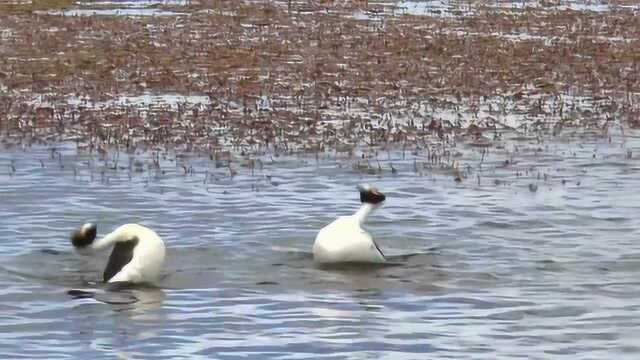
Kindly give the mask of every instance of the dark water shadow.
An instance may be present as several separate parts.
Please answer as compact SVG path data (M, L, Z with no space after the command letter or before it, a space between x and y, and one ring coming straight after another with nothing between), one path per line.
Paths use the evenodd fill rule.
M351 262L329 263L322 263L324 264L315 263L314 266L319 269L327 270L346 271L362 271L364 272L374 270L382 269L392 267L397 267L406 265L404 262L394 262L389 259L383 263L361 262Z
M394 289L413 292L426 292L441 291L440 287L433 285L434 282L442 281L450 277L448 271L441 266L440 262L447 260L441 257L439 249L433 248L421 252L387 255L387 263L372 263L354 262L330 264L318 264L313 261L313 254L308 251L286 248L276 248L274 257L275 261L270 264L280 276L274 283L265 281L265 285L270 285L274 288L307 290L312 289L327 291L342 290L355 291L364 290L377 292Z
M385 256L386 262L382 263L368 262L352 262L330 263L314 263L314 267L325 270L350 271L368 271L393 267L402 267L408 265L408 260L416 256L425 256L430 255L427 253L412 253L408 254ZM312 260L313 256L311 256Z
M4 257L0 264L0 272L20 279L29 282L36 282L53 285L66 286L71 286L81 284L81 286L91 286L99 282L99 277L98 272L100 268L99 259L92 257L82 257L71 252L65 252L52 249L43 249L11 257Z
M121 282L117 283L110 283L100 284L97 288L83 289L71 289L66 292L73 300L84 299L92 299L106 304L115 305L119 305L142 304L147 307L160 306L165 297L164 291L160 288L149 284L135 284Z
M236 259L213 247L195 247L173 248L168 250L167 264L157 288L143 285L112 285L102 283L101 276L106 258L101 254L86 256L77 254L71 250L65 251L46 249L3 259L0 269L0 274L4 272L25 282L35 282L62 287L72 299L92 299L109 304L133 304L145 298L155 302L160 296L146 293L167 290L224 288L257 289L264 291L349 290L368 288L383 290L389 288L403 288L410 291L433 290L431 283L453 276L439 264L446 261L436 249L428 249L422 252L389 255L387 263L347 263L324 265L314 263L312 252L289 248L268 251L260 257Z
M113 305L125 305L137 303L143 303L147 306L154 303L161 303L165 296L162 288L147 284L113 283L103 283L100 279L105 260L102 256L85 256L76 254L72 251L65 252L53 249L41 249L33 252L3 259L0 265L0 272L25 282L57 286L68 289L66 293L74 300L85 299L94 299L100 302Z

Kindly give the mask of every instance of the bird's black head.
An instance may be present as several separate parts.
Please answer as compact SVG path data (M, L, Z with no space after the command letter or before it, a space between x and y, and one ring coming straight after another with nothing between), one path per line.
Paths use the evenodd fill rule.
M357 187L360 193L360 199L362 203L368 203L376 205L380 204L386 200L386 196L375 188L368 184L362 184Z
M85 223L80 229L74 231L71 235L71 241L74 247L79 248L83 248L89 245L93 242L96 237L97 233L97 225L89 223Z

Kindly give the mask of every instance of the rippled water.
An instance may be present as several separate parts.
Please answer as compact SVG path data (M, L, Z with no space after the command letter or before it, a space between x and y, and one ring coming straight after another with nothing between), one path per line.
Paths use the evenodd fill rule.
M236 158L233 179L226 168L208 158L161 156L158 170L149 156L121 154L116 167L113 154L107 162L76 150L74 145L5 149L0 156L0 358L251 358L260 359L375 358L398 359L453 358L600 358L638 358L640 329L640 253L638 177L640 140L633 135L606 137L579 134L571 138L539 143L533 139L505 142L505 149L492 148L481 163L482 149L459 144L459 164L468 178L457 184L447 170L425 167L425 154L380 152L368 170L353 169L357 161L341 153L312 156L262 156L252 171ZM98 283L105 258L76 256L67 240L70 231L86 221L97 221L102 234L125 222L139 222L155 229L168 245L168 265L160 287L106 293ZM367 227L400 266L380 268L315 269L310 253L316 231L337 216L352 213L358 206L357 182L372 182L388 195L386 205L373 214ZM70 289L94 289L96 298L75 299L66 294Z

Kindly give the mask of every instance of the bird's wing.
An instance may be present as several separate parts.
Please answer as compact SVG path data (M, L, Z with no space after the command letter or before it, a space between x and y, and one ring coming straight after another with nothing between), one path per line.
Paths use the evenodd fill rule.
M382 258L386 260L385 256L381 249L373 238L366 230L361 227L360 226L360 231L361 235L373 244L376 250Z

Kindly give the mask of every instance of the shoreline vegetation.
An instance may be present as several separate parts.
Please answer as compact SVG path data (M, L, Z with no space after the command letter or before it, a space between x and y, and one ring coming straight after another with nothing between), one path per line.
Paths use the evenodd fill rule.
M640 126L640 11L625 1L610 2L606 7L575 9L570 2L451 2L444 8L432 8L421 2L383 3L372 1L151 1L136 3L121 1L84 3L64 0L28 1L0 1L0 137L5 146L72 141L88 151L168 149L217 157L221 154L300 153L374 151L395 148L445 154L461 142L477 148L495 148L504 132L515 138L538 139L585 132L606 138L612 126L623 133Z

